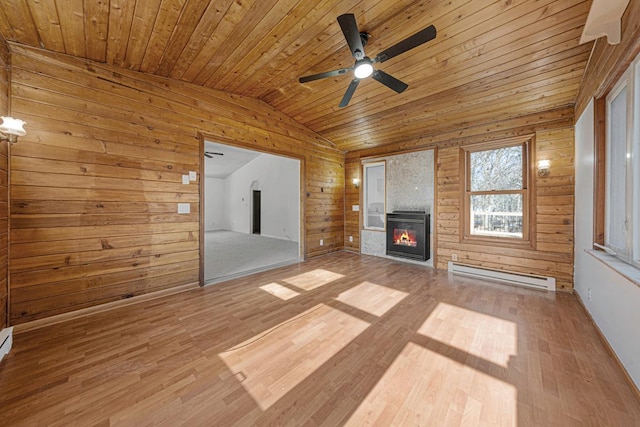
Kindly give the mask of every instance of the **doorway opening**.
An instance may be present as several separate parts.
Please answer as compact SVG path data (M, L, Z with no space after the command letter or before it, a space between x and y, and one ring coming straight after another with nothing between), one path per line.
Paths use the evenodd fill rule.
M302 260L301 235L301 160L292 158L254 151L210 141L205 141L204 174L203 185L204 219L204 284L211 284ZM214 156L206 156L207 152L220 153Z
M260 228L261 222L260 223L261 215L261 190L253 190L252 205L253 205L252 212L252 233L259 235L261 234Z

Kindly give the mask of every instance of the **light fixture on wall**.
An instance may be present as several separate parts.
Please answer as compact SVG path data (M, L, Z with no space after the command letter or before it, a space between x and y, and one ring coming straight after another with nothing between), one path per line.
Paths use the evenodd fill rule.
M22 127L27 123L22 120L9 117L1 116L2 124L0 124L0 141L8 141L13 144L17 142L18 136L22 136L26 135L26 130Z
M355 188L358 189L360 185L360 179L358 178L353 178L352 182Z
M539 160L538 163L538 176L542 176L540 177L547 176L549 173L550 161L548 160Z

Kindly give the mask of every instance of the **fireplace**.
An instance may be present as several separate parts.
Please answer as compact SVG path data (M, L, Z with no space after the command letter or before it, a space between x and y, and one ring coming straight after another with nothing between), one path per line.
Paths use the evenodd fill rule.
M387 255L402 257L425 261L430 258L430 215L420 211L395 211L386 215L387 225Z

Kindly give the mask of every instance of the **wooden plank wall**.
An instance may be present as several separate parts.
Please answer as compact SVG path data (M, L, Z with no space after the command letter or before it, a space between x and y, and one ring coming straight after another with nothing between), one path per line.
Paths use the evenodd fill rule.
M577 121L590 101L594 97L599 98L605 96L612 86L640 51L640 0L631 0L621 20L621 43L614 45L609 45L605 36L596 40L589 62L583 76L581 86L577 98L575 110L575 117Z
M382 148L348 152L345 163L347 179L359 170L361 158L386 155L415 149L436 147L436 166L435 249L436 253L435 266L440 269L446 269L453 253L457 254L460 262L503 270L556 277L559 291L571 291L573 287L573 249L574 161L573 111L571 107L561 109L490 124L478 125L447 133L426 136L419 140L394 143ZM460 146L535 133L536 143L536 158L551 159L551 171L548 177L536 177L536 249L518 249L461 243L460 229L462 217L462 181L460 161ZM359 224L359 213L347 210L344 224ZM357 245L349 249L358 250ZM347 205L351 202L347 196Z
M345 161L346 180L345 181L345 228L344 245L346 250L360 252L360 211L353 211L353 206L360 206L360 189L355 187L353 183L353 179L359 179L361 184L363 180L361 175L362 171L359 158L348 155ZM353 242L348 239L352 237Z
M343 249L344 155L314 133L262 102L176 81L125 70L56 53L10 44L12 67L11 102L13 113L28 122L28 135L15 145L11 154L11 182L10 313L12 325L146 293L197 282L199 269L199 182L183 186L180 175L200 168L200 132L210 137L302 158L306 167L305 248L307 257ZM191 203L191 215L177 215L177 202Z
M7 312L8 314L8 202L9 198L8 181L8 142L1 142L0 145L0 330L8 325ZM0 115L9 115L9 60L10 60L8 47L4 40L0 36Z

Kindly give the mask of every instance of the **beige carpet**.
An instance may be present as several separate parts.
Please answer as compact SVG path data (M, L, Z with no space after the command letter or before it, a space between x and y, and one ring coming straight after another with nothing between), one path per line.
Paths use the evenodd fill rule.
M299 251L299 243L291 241L272 238L257 235L240 233L226 230L218 230L205 232L205 284L213 283L273 267L295 262L300 260Z

